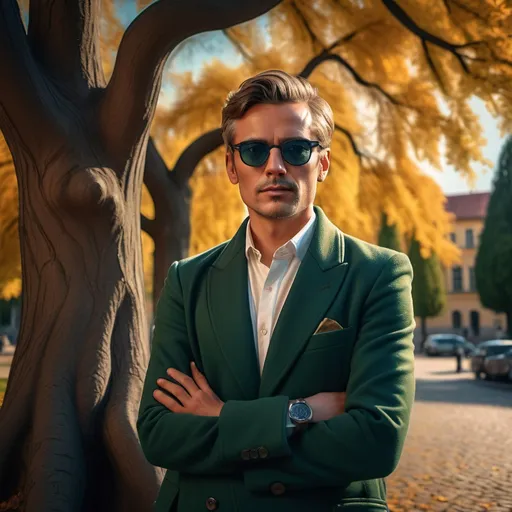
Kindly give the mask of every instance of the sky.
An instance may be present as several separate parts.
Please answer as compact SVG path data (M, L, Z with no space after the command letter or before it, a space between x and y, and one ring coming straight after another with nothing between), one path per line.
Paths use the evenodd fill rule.
M492 180L494 172L499 156L501 147L504 144L505 138L501 136L496 120L490 115L483 104L480 100L472 101L473 110L479 115L483 129L483 134L487 141L487 143L483 150L484 157L490 160L493 164L493 168L486 171L477 167L477 178L472 188L464 178L452 167L446 164L443 167L442 171L436 171L425 168L425 173L433 177L440 186L446 195L450 195L474 192L479 192L490 191L492 187Z

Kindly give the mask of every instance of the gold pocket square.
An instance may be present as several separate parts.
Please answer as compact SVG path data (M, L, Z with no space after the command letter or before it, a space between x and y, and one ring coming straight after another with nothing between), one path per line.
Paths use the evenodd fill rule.
M323 333L341 330L345 329L338 323L338 322L332 319L326 318L324 318L317 328L313 335Z

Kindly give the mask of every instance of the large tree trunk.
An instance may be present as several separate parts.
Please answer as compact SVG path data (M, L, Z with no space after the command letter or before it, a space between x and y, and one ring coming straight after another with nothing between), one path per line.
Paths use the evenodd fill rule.
M0 127L12 153L18 181L20 208L19 224L22 262L23 292L21 328L4 402L0 412L0 508L14 507L13 496L20 496L24 512L150 512L163 472L149 464L140 449L135 426L145 373L149 358L149 341L145 317L140 222L140 201L149 128L156 107L163 67L168 53L185 38L199 32L218 29L250 19L271 9L279 0L263 0L241 3L237 0L155 1L134 20L121 41L111 81L107 84L102 71L99 47L99 0L30 0L30 24L26 33L16 0L0 1Z
M24 288L21 327L1 416L0 459L0 501L21 490L25 510L150 511L160 481L156 471L148 464L140 448L135 430L137 410L149 355L143 293L139 213L142 160L139 155L122 188L114 171L99 159L83 137L75 136L72 144L64 146L58 158L48 164L37 154L14 151L20 191L20 234ZM142 142L135 152L141 155Z
M188 153L193 152L193 161L183 162L186 149L174 170L170 171L150 139L146 159L144 181L153 200L155 215L154 219L143 218L143 229L154 241L153 292L153 310L158 300L170 265L175 261L180 260L188 256L190 237L190 208L191 192L189 184L189 179L201 158L210 152L205 148L193 147L194 143L188 148ZM182 170L181 165L187 170Z
M506 315L507 319L507 337L510 339L512 339L512 310L510 311L508 311Z
M179 215L184 217L182 221L176 219L176 212L172 212L173 208L169 209L167 217L155 217L154 235L153 237L154 243L153 294L153 307L155 307L160 296L170 265L175 261L188 257L190 238L190 206L188 201L183 198L182 205Z

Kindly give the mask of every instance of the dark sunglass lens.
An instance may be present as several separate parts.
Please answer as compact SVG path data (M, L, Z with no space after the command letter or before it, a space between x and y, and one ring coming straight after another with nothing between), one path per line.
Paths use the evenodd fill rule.
M296 166L303 165L309 161L311 154L311 148L308 142L300 140L293 141L289 141L284 143L282 147L283 149L283 158L289 163Z
M240 144L240 155L243 162L247 165L256 167L264 164L267 159L269 155L269 147L267 144L258 142L250 142L245 144L244 143Z

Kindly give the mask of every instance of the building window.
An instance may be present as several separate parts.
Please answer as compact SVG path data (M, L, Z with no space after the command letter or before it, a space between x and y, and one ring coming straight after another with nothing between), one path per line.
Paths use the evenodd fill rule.
M462 267L458 266L457 267L453 267L452 272L452 288L454 292L459 292L463 290L462 275Z
M470 321L471 329L473 333L475 336L479 336L480 332L480 315L478 311L471 311L470 314Z
M470 283L470 291L475 292L476 290L476 282L475 267L470 267L469 271Z
M460 311L456 311L458 310L452 312L452 323L453 329L460 329L462 325L462 317Z
M474 234L473 229L467 229L465 233L466 243L466 248L473 248L475 247L474 242Z
M457 233L453 232L451 233L450 234L450 238L453 243L456 243L456 234Z

